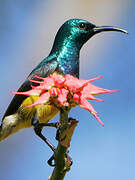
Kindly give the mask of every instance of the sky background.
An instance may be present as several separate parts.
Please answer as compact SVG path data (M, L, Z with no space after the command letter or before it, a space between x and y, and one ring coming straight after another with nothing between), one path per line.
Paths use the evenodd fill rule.
M1 83L0 90L0 119L2 117L13 96L10 92L12 90L17 90L31 71L42 59L48 55L51 49L55 35L60 26L67 20L71 18L78 18L85 19L98 25L113 25L124 28L129 32L129 35L116 32L101 33L95 36L87 42L81 50L80 59L80 77L87 79L102 75L104 77L93 84L110 89L120 89L117 93L101 95L99 98L105 99L105 103L97 102L91 102L99 114L105 125L104 129L86 110L84 110L78 107L73 109L69 115L79 120L79 122L72 139L70 150L70 154L74 162L70 172L66 175L65 180L81 179L104 180L120 180L135 179L135 120L134 116L135 106L135 69L135 13L134 9L135 5L135 0L73 0L52 1L46 0L0 0L0 6L0 79ZM4 141L0 143L0 176L1 180L31 180L46 180L52 172L53 168L48 166L47 161L53 153L50 150L34 133L33 128L21 131ZM54 137L56 132L53 128L45 128L44 133L56 146L57 144ZM59 119L58 115L55 120Z

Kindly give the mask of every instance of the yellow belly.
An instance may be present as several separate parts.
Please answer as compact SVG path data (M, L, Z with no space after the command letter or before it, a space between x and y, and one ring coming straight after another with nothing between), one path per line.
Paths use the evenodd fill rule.
M2 125L0 129L0 141L4 140L4 139L22 129L31 127L32 125L32 118L36 115L40 123L46 123L50 120L59 112L57 108L52 105L48 104L44 105L39 105L29 108L27 106L32 104L37 101L37 99L40 97L36 96L32 96L26 98L18 109L16 113L5 117L2 122Z
M49 121L59 112L57 108L52 105L48 104L44 105L45 104L35 106L33 107L28 108L27 106L32 104L37 101L38 97L39 96L31 96L29 97L24 100L22 104L19 108L17 112L20 118L21 119L22 119L25 126L26 127L30 127L31 125L32 119L34 116L35 114L37 117L39 122L42 123L47 123Z

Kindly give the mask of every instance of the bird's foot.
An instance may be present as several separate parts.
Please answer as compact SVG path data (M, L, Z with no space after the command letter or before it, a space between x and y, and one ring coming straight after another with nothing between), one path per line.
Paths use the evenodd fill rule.
M49 166L53 167L56 166L55 162L54 153L47 162L48 162ZM72 158L68 155L68 151L65 155L66 160L65 161L66 163L67 161L70 167L71 167L73 163Z
M47 123L39 123L37 120L36 122L32 121L32 125L35 127L39 128L48 127L53 127L57 129L59 126L59 122Z
M38 128L49 127L53 127L58 128L59 126L59 122L47 123L40 123L36 114L35 116L33 116L31 124L35 127L33 128Z
M63 129L61 129L60 124L59 122L57 125L56 139L57 141L61 141L65 140L66 136L65 135L62 139L60 138L63 131ZM69 117L68 120L68 127L71 123L71 121L76 121L76 119Z

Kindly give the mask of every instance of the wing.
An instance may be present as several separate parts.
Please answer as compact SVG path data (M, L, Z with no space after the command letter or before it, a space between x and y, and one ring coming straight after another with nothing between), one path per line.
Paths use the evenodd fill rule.
M37 80L34 76L36 75L39 76L46 77L53 73L55 71L56 71L58 65L57 60L56 58L52 58L51 60L47 60L49 59L44 60L33 70L25 81L18 90L18 91L22 92L27 91L31 89L31 85L32 85L34 84L27 79L30 78L36 80ZM15 95L8 107L3 117L4 120L5 116L8 116L15 113L18 109L21 104L24 100L25 98L26 100L27 96L21 95L21 96L19 95ZM36 84L35 84L33 85L38 85ZM39 81L39 78L38 80Z

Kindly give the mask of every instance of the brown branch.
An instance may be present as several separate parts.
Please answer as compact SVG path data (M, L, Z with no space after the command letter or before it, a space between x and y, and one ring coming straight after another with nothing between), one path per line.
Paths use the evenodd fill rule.
M61 140L60 140L56 149L56 151L54 155L55 163L55 167L49 180L63 180L66 174L66 172L70 170L71 162L71 161L69 157L66 157L66 153L68 152L68 147L70 146L70 142L75 128L78 122L79 121L73 120L71 120L70 124L68 121L68 114L69 110L63 110L63 108L60 112L60 128L61 132L60 137Z

